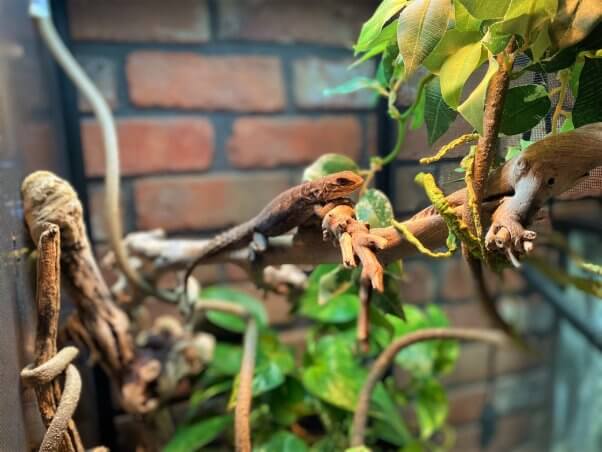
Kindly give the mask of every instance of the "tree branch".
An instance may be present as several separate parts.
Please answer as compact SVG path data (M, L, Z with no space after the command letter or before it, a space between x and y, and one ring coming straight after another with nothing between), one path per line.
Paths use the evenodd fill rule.
M363 445L370 401L374 389L392 363L395 357L402 349L416 343L430 340L453 339L468 341L480 341L487 342L497 345L502 345L507 342L504 335L493 330L487 330L456 328L431 328L413 332L397 339L384 350L373 364L359 395L352 423L350 434L351 447L358 447Z

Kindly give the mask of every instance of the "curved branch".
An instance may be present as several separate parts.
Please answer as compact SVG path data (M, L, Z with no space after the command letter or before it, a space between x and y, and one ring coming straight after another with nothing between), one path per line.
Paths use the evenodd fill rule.
M491 343L495 345L502 345L508 342L503 334L493 330L456 328L428 328L410 333L398 339L392 343L382 352L373 365L359 395L350 432L351 447L357 447L363 445L370 401L374 389L392 363L396 355L404 348L416 343L429 340L454 339L468 341L481 341Z

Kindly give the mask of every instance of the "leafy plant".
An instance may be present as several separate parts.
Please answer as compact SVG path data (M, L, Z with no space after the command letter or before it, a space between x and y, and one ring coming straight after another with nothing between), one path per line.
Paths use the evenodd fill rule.
M602 6L597 0L383 0L362 28L354 49L358 65L373 57L380 58L375 78L354 79L325 93L332 96L366 88L387 99L388 112L399 128L397 143L387 155L372 158L370 168L363 170L346 156L327 154L305 169L304 180L312 180L343 169L362 172L368 181L385 165L393 161L402 149L407 128L426 127L430 144L438 140L459 116L481 134L490 81L500 68L509 66L507 48L514 58L520 55L525 62L510 69L513 80L537 70L558 76L560 87L550 91L543 84L524 84L507 89L499 126L503 135L526 134L552 110L553 134L563 117L562 131L601 120L599 104L602 86ZM424 328L447 326L447 318L435 304L422 308L401 305L400 282L402 263L394 263L386 269L384 294L374 294L369 313L371 332L367 351L359 350L356 343L356 321L359 310L360 272L337 265L318 265L310 275L308 287L294 304L296 314L311 321L301 362L295 361L293 351L281 344L276 333L267 326L267 316L260 302L230 289L218 287L203 289L202 298L215 298L243 305L251 312L260 328L257 363L253 379L252 429L256 451L289 450L301 451L342 450L349 447L348 434L358 395L368 375L366 365L395 339ZM394 361L409 377L402 387L389 376L377 385L370 400L370 428L364 443L376 449L440 450L436 434L446 432L447 396L438 378L452 370L460 349L454 341L423 341L398 353ZM227 401L236 395L241 349L237 344L219 342L212 363L196 381L190 400L189 421L177 430L166 450L192 450L203 446L229 430L231 405ZM478 254L483 250L481 242L453 212L431 175L422 174L417 177L450 229L449 252L435 253L414 242L419 250L432 257L451 256L458 240ZM396 225L391 205L385 193L366 187L355 208L357 218L375 228ZM400 87L418 73L424 74L413 103L402 107L396 101ZM234 334L243 333L244 323L230 315L208 314L208 321ZM515 158L532 143L522 139L520 145L509 148L505 159ZM563 101L569 91L576 100L572 112L564 111ZM444 151L474 139L474 134L454 140Z

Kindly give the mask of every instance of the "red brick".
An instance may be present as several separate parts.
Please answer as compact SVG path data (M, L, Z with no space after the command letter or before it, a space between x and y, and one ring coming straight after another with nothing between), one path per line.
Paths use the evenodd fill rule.
M455 430L455 440L451 452L482 452L482 449L480 445L480 429L478 425L474 424L470 424L462 427Z
M430 204L423 188L416 184L415 179L416 174L423 172L432 172L432 167L416 166L403 166L396 169L395 176L395 210L401 212L413 212Z
M472 275L465 261L461 259L451 259L445 261L443 269L443 278L441 294L444 299L448 301L459 301L468 299L472 297L474 293L473 280Z
M83 0L69 0L70 29L72 37L77 40L146 42L144 41L191 43L208 41L210 37L210 27L207 0L178 0L177 4L160 0L104 0L100 2L94 2Z
M229 158L232 164L240 168L259 167L272 167L282 165L298 165L310 162L325 153L337 153L347 155L355 159L359 158L362 142L362 135L361 126L357 118L353 116L324 116L317 118L291 117L283 118L252 117L239 119L234 123L232 135L228 141L227 148Z
M368 154L369 156L373 156L378 155L379 139L379 117L375 114L371 114L367 117L366 124L366 143Z
M296 105L303 109L344 109L373 108L376 104L378 94L370 90L361 90L345 95L334 95L328 96L324 95L324 90L336 87L357 77L374 77L374 64L365 64L352 69L348 69L353 60L349 59L341 60L327 60L311 57L297 60L293 63L294 85L294 96Z
M459 425L475 421L479 419L482 413L483 407L485 403L487 394L487 387L483 384L479 384L453 389L448 391L449 409L448 421L453 425Z
M139 229L163 228L170 231L220 228L246 221L257 213L275 196L289 187L289 177L287 172L260 172L239 174L228 173L203 176L181 176L148 178L135 181L134 187L137 216L137 225Z
M491 347L485 344L479 343L464 343L461 347L459 356L453 372L445 377L444 381L449 384L466 383L475 382L485 378L487 374L487 369L488 355Z
M140 107L161 107L208 110L274 112L283 110L286 102L281 63L276 57L250 56L205 56L194 53L182 52L138 51L128 57L126 69L130 96L134 104Z
M118 105L117 80L117 66L115 61L109 58L97 56L89 56L78 56L77 59L86 73L97 87L111 109L115 109ZM78 104L80 111L88 112L93 111L86 98L79 93Z
M116 122L120 151L121 171L126 175L160 172L203 170L210 166L213 158L214 134L211 123L207 119L188 117L166 117L162 118L134 118L120 119ZM82 138L87 176L96 176L104 174L104 148L100 128L95 120L85 120L82 124Z
M331 0L326 2L318 0L305 0L301 2L293 0L220 0L218 4L219 8L219 37L229 39L245 39L261 41L271 41L287 43L294 42L305 42L350 47L356 40L362 23L368 19L374 11L376 4L370 0L356 0L352 2L344 0Z
M435 297L436 285L434 276L429 266L421 262L410 262L404 265L404 279L401 286L401 293L403 299L412 304L432 302Z

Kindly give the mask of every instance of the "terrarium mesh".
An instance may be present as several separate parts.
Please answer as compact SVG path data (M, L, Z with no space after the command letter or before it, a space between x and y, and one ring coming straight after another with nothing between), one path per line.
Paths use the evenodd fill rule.
M559 199L566 200L574 200L586 198L602 198L602 167L598 167L591 171L589 176L559 197ZM513 145L518 144L519 140L523 138L536 141L542 138L550 132L552 127L552 112L550 112L530 133L508 137L502 139L501 148L505 149L507 145ZM554 73L550 74L535 72L527 72L521 77L511 82L511 86L516 86L533 83L541 84L545 85L548 91L558 87L559 83ZM574 101L569 89L564 101L563 109L569 111L572 109ZM525 56L521 55L516 63L516 67L519 68L529 63ZM556 105L558 94L552 98L552 106ZM559 129L564 118L560 118L557 125Z

